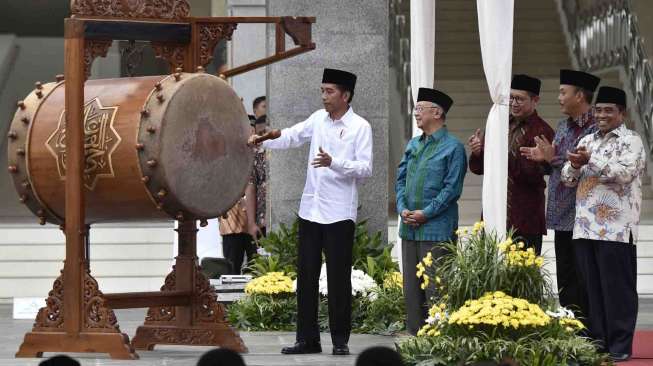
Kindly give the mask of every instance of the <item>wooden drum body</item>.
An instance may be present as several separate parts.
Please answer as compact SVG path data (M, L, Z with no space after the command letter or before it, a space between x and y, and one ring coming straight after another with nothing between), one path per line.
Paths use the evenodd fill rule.
M225 81L209 74L200 73L194 74L179 73L168 76L91 80L86 82L84 91L85 159L84 181L87 223L139 220L165 220L171 218L181 220L214 218L226 212L242 195L249 176L253 155L246 143L249 132L248 118L239 97ZM19 197L42 221L63 224L65 208L65 114L64 107L65 81L40 85L19 104L9 134L9 165Z

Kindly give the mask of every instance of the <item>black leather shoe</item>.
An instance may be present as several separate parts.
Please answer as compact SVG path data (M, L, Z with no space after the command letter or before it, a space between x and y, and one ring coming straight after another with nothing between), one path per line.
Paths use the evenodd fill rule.
M300 342L296 342L293 346L285 347L281 350L281 354L306 354L321 353L322 351L320 343L308 343L301 341Z
M349 355L350 353L349 349L347 345L334 345L332 350L332 354L335 355Z
M614 362L623 362L628 361L631 357L631 355L626 353L610 353L609 355L609 359Z

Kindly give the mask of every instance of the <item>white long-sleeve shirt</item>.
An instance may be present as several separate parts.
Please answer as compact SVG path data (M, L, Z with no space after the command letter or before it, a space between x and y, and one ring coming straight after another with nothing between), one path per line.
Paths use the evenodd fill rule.
M306 181L299 208L299 216L306 220L323 224L327 224L350 219L356 223L358 200L357 181L372 175L372 133L370 125L366 120L354 113L351 107L340 120L332 120L326 110L322 109L315 112L306 120L289 128L283 129L279 138L263 142L263 147L270 149L284 149L298 147L310 141L310 148L307 164ZM317 156L320 147L333 158L330 167L315 168L310 164Z

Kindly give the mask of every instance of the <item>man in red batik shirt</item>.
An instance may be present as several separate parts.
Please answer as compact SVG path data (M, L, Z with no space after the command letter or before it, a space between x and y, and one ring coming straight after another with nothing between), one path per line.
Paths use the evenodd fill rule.
M544 176L547 172L547 166L537 162L531 161L521 155L519 147L535 147L537 138L544 138L548 141L552 141L554 134L553 130L536 112L541 85L541 80L522 74L513 76L511 85L510 102L511 113L509 123L507 210L507 227L515 230L514 237L524 241L527 247L533 247L536 253L540 256L542 245L542 236L546 234L545 209L545 198L544 191L546 187ZM477 175L483 175L483 137L481 131L477 130L475 134L469 138L468 143L472 150L469 162L470 170Z

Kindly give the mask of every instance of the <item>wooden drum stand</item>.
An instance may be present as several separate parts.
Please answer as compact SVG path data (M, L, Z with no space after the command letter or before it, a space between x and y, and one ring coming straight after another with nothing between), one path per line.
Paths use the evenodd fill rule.
M201 71L211 60L216 44L222 39L230 40L238 23L271 23L276 25L276 50L275 55L225 71L220 77L226 78L315 49L311 37L311 27L315 17L190 17L189 0L114 0L110 2L95 0L73 0L71 6L73 16L65 20L65 68L66 92L65 97L67 145L65 191L65 225L66 252L63 271L55 281L46 301L46 307L40 309L31 332L27 333L15 357L39 357L45 352L92 352L107 353L115 359L138 359L135 349L152 350L156 344L221 346L245 353L247 349L239 335L226 321L223 306L217 302L216 293L199 269L196 253L196 218L178 217L179 253L172 271L159 292L103 294L90 272L87 242L90 228L86 223L83 173L84 165L84 129L83 124L84 84L90 72L90 67L95 57L104 56L114 39L150 41L157 55L169 62L172 70L190 72ZM149 307L144 325L139 327L131 343L128 336L120 331L113 309L134 308ZM292 38L297 47L285 50L285 34Z

